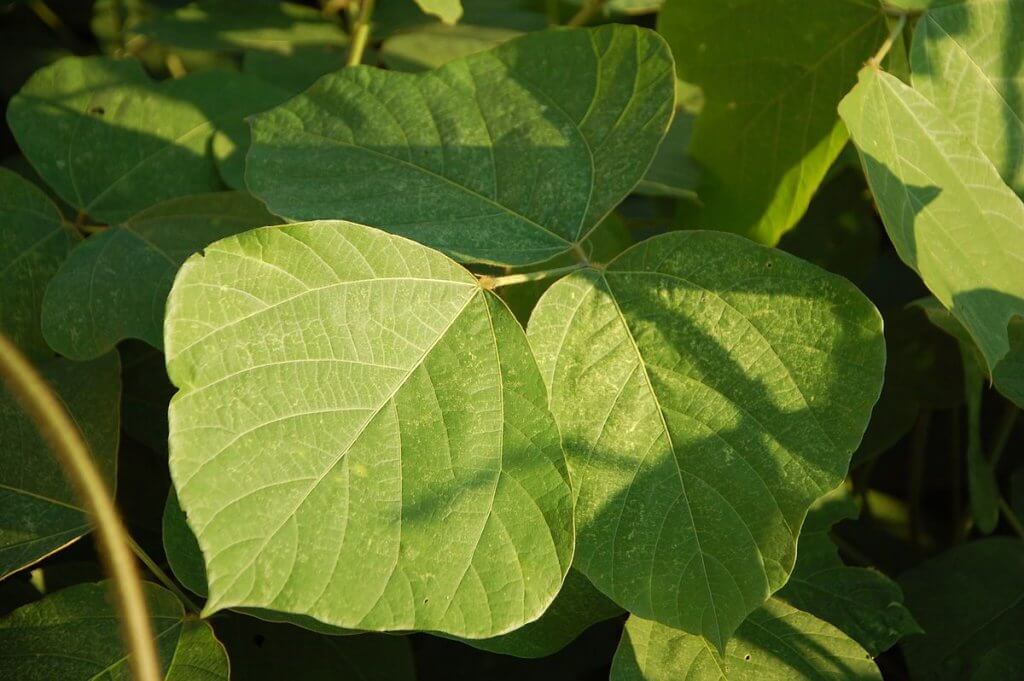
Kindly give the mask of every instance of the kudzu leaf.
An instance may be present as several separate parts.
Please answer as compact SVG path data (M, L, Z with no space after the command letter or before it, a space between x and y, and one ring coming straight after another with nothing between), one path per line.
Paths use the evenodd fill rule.
M296 47L315 45L344 45L349 41L339 24L327 18L316 9L298 4L285 2L279 3L230 0L202 0L137 25L133 32L160 43L198 50L224 50L235 51L257 49L289 54Z
M874 569L848 566L843 563L829 534L831 527L839 521L858 517L858 509L853 499L844 488L820 498L809 513L800 534L798 556L792 575L777 597L792 606L833 625L866 649L873 657L885 651L907 635L922 631L904 605L902 592L898 584Z
M812 502L841 483L880 390L884 359L881 319L872 305L849 282L789 255L762 247L738 236L714 232L675 232L650 239L624 252L603 270L581 270L555 283L542 298L529 321L529 339L550 392L550 406L560 427L574 487L577 531L576 567L613 600L634 614L702 635L719 649L744 619L787 581L795 556L797 533Z
M393 69L407 71L417 71L440 67L451 61L493 48L511 39L522 35L520 31L502 28L461 24L456 26L428 25L396 34L383 42L380 55L383 62Z
M1009 186L1024 197L1024 103L1020 96L1020 82L1024 77L1024 64L1019 55L1024 25L1024 3L1019 0L986 0L979 2L947 2L926 12L916 25L910 56L914 88L946 115L953 124L986 155Z
M269 107L285 97L258 80L226 71L199 72L177 80L155 83L146 76L138 62L98 57L63 59L37 72L11 101L7 114L8 123L25 155L46 182L69 204L96 220L117 224L144 208L169 198L221 189L221 181L209 149L214 133L221 128L229 132L248 114Z
M656 34L636 27L617 25L592 29L559 30L530 34L423 74L406 74L365 67L350 68L325 76L299 97L253 119L253 142L247 161L247 184L275 213L291 219L344 218L378 226L445 251L461 260L521 265L544 261L577 245L641 179L669 125L673 102L673 76L669 50Z
M40 311L46 285L78 240L74 230L66 224L57 206L37 187L16 173L0 167L0 243L4 244L0 256L0 329L24 352L32 358L43 358L53 355L44 339L40 325Z
M695 118L703 104L703 98L698 88L677 80L676 87L676 111L671 125L643 179L635 189L633 193L651 196L667 196L692 200L696 200L700 177L700 168L689 155L688 150L692 136Z
M288 625L274 624L247 617L233 616L215 622L217 636L224 642L231 660L233 677L247 681L276 681L292 678L302 681L335 681L351 679L361 681L413 681L416 677L410 646L406 637L384 635L332 636L319 635Z
M463 10L461 0L416 0L417 5L426 13L433 15L441 19L444 24L452 25L456 24L463 14Z
M1020 641L1024 625L1024 543L1015 538L993 537L957 546L903 575L900 580L909 608L926 633L908 638L902 645L911 677L938 681L972 678L989 652L1011 641Z
M858 68L871 56L887 34L885 17L877 3L860 0L818 0L814 2L793 2L789 0L668 0L659 15L658 28L671 45L680 78L703 88L706 103L695 124L689 153L704 166L703 180L698 191L703 207L697 226L736 232L771 245L800 219L820 182L846 142L847 135L836 114L836 105L854 83Z
M685 678L689 681L791 681L795 679L830 681L836 680L881 680L881 674L869 654L853 640L828 623L773 598L751 614L728 643L722 656L705 639L635 616L629 618L612 666L611 681L674 681Z
M55 455L39 433L34 422L12 394L0 387L0 578L34 563L73 542L89 531L89 522ZM110 353L90 362L73 362L62 359L52 359L38 364L38 369L57 394L84 436L94 460L110 490L115 487L119 431L120 369L117 353Z
M280 222L255 199L243 193L223 192L182 197L163 202L138 213L119 225L89 238L74 250L50 282L43 304L43 332L50 345L61 354L74 359L89 359L108 351L125 338L137 338L161 349L165 302L177 270L189 255L224 237L256 227Z
M558 593L573 554L572 502L557 429L545 405L545 388L520 326L496 297L480 288L472 275L438 253L407 240L352 223L318 222L259 229L217 242L184 263L169 299L165 335L168 373L179 390L170 407L170 465L178 496L205 557L210 595L206 612L245 607L302 616L335 627L372 630L425 629L470 638L494 637L538 618Z
M598 591L585 576L575 570L570 570L560 592L549 608L539 619L516 630L498 637L486 639L463 639L465 643L480 649L500 654L526 658L540 658L552 655L563 649L593 624L621 615L624 611Z
M112 587L108 582L80 584L58 591L37 602L24 606L0 621L0 678L28 681L87 681L100 678L127 679L131 677L129 658L123 647L119 617L111 603ZM229 680L228 656L207 623L185 615L181 604L170 591L145 581L143 587L149 609L162 677L168 681Z
M1017 344L1010 336L1019 337L1019 347L1024 348L1024 327L1017 326L1024 315L1024 279L1019 274L1024 266L1024 203L1003 183L995 167L956 126L920 94L888 74L869 68L862 71L860 84L841 102L840 111L860 152L867 177L890 238L903 261L920 274L927 287L965 328L983 355L987 371L997 379L1004 370L998 366ZM1019 402L1024 396L1009 394Z

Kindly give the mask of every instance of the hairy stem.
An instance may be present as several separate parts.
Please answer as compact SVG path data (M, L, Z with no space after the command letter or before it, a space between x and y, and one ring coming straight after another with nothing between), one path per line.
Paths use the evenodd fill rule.
M374 0L361 0L359 10L353 29L351 37L352 41L346 64L348 67L360 64L371 34L371 21L374 5Z
M129 534L128 539L130 547L140 562L142 562L152 575L179 598L189 611L198 614L201 610L181 588L159 566Z
M7 337L0 332L0 373L9 391L17 397L55 454L76 491L96 530L98 548L107 572L112 578L123 635L130 653L130 663L134 678L138 681L160 681L161 677L148 611L137 566L130 550L130 540L109 492L92 458L87 444L61 403L41 376Z
M583 263L575 263L575 264L564 267L532 272L512 274L494 277L484 275L479 277L480 285L484 288L490 290L500 287L520 284L560 276L589 266Z

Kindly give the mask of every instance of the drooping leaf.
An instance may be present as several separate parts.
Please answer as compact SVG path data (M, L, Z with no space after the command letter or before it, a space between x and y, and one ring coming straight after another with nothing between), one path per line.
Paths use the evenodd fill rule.
M926 633L908 638L902 645L911 677L938 681L971 678L989 652L1011 641L1021 641L1024 630L1024 543L1015 538L993 537L957 546L908 572L900 580L909 608Z
M703 207L697 227L737 232L771 245L801 218L813 194L848 138L836 114L836 105L854 83L857 71L879 46L887 32L884 14L876 3L859 0L818 0L814 2L793 2L789 0L668 0L659 15L658 28L672 46L680 78L703 88L706 104L694 127L690 153L705 167L699 192Z
M134 32L156 42L199 50L226 50L237 51L257 49L288 54L296 47L315 45L343 45L347 43L347 37L339 24L325 17L316 9L298 4L286 2L279 3L232 0L202 0L135 26Z
M149 79L136 61L96 57L63 59L37 72L11 101L6 118L23 152L42 177L67 203L96 220L115 224L162 200L220 189L222 185L210 149L211 139L219 129L237 136L237 126L245 116L281 101L276 89L241 74L224 71L206 71L158 84Z
M417 71L441 67L451 61L493 48L520 35L520 31L502 28L461 24L456 26L436 25L432 24L396 34L384 41L380 53L382 61L394 70Z
M704 636L720 648L744 618L786 582L793 565L798 530L811 503L842 481L880 389L885 354L880 317L871 304L848 282L800 260L733 235L716 232L676 232L651 239L626 251L603 270L583 270L558 281L541 299L530 321L528 335L550 392L550 404L562 434L574 486L578 540L575 564L597 587L630 612Z
M247 184L275 213L291 219L344 218L378 226L419 241L464 260L519 266L547 260L577 245L641 179L669 125L673 100L672 56L656 33L618 24L594 29L557 30L527 35L486 52L456 60L435 71L412 75L361 67L329 74L296 99L253 119L253 144L247 160Z
M91 237L74 250L50 282L43 304L43 332L48 342L58 352L73 359L89 359L108 351L125 338L137 338L161 349L165 302L177 270L189 255L226 236L257 227L280 222L255 199L243 193L221 192L172 199L143 210L117 226Z
M563 649L593 624L624 614L623 610L597 590L584 575L575 570L570 570L560 592L549 608L538 620L502 636L486 639L463 639L466 643L480 649L500 654L526 658L538 658L547 657Z
M24 606L0 621L0 678L24 681L90 681L96 679L127 679L131 677L128 656L124 649L118 615L111 603L110 585L102 582L76 585L49 595L40 601ZM192 617L186 617L181 604L172 593L152 583L144 582L143 586L148 603L162 676L167 681L227 681L229 676L227 655L208 624Z
M838 629L773 597L749 616L726 646L724 654L720 654L702 638L633 615L629 618L612 666L611 681L745 681L842 680L847 681L882 680L878 668L864 649Z
M1024 76L1021 43L1024 38L1024 3L1020 0L998 0L964 1L946 1L925 13L916 26L910 54L914 88L946 115L952 123L986 155L1009 186L1019 195L1024 196L1024 104L1020 92L1020 83Z
M982 353L988 371L997 379L1003 370L998 367L1014 346L1007 326L1024 315L1024 278L1018 274L1024 267L1024 203L1003 183L995 167L956 126L920 94L888 74L869 68L862 71L860 84L841 102L840 111L860 152L869 182L888 233L902 259L919 274L930 290L965 328ZM1024 331L1020 331L1021 346L1024 350Z
M451 25L456 24L463 14L463 10L461 0L416 0L416 2L425 13L433 15L441 19L444 24Z
M405 637L370 634L354 636L328 636L315 634L293 626L269 623L248 617L234 615L215 623L216 632L226 647L232 663L233 678L249 681L278 681L291 678L301 681L413 681L416 677L410 647Z
M499 635L538 618L558 593L573 554L571 497L557 429L545 406L545 389L521 328L504 306L455 263L423 246L349 222L318 222L260 229L220 241L184 263L170 296L165 331L168 373L180 390L170 408L170 462L177 493L205 556L210 592L207 612L242 606L298 615L332 626L366 630L428 629L473 639Z
M876 570L844 565L829 534L831 527L840 520L858 517L856 504L844 488L819 499L809 513L800 534L798 557L789 581L777 594L777 598L836 627L863 647L873 656L885 651L907 635L922 631L904 605L902 592L898 584Z
M0 578L34 563L76 540L89 531L89 522L61 468L57 459L40 435L34 422L23 410L14 396L0 386ZM52 359L38 364L38 368L62 401L88 443L94 460L112 491L116 480L119 427L120 367L116 352L89 362L79 363L61 359Z
M66 224L59 210L43 192L16 173L0 167L0 260L0 329L31 358L43 358L52 354L43 337L40 322L40 311L46 285L78 240L74 230Z

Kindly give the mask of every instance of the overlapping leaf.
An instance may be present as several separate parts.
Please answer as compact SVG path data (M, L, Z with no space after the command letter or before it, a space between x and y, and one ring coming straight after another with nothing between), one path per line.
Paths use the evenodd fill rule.
M699 192L703 206L699 227L737 232L771 245L801 217L818 185L846 142L846 133L836 114L836 105L854 83L857 70L881 43L886 33L885 18L878 3L861 0L819 0L815 2L793 2L789 0L668 0L659 16L658 29L671 44L680 78L704 89L705 106L695 125L690 153L706 168Z
M41 601L24 606L0 621L0 678L28 681L89 681L100 678L127 679L131 677L128 657L123 647L120 620L111 603L110 585L104 583L74 585L47 596ZM163 678L167 681L228 681L229 665L227 655L208 624L194 618L187 618L175 596L161 587L148 582L143 585L149 608L157 652Z
M81 537L89 530L88 520L56 458L37 430L36 425L10 393L0 387L0 578L31 564ZM39 369L51 385L78 426L90 447L93 458L108 485L113 489L116 477L119 430L120 368L116 353L110 353L91 362L78 363L56 358L39 364Z
M143 211L114 227L90 238L73 251L50 282L43 306L43 332L51 346L62 355L76 359L89 359L108 351L125 338L140 338L156 348L161 348L165 302L178 268L188 256L216 240L245 230L278 222L261 204L246 194L223 192L170 199Z
M170 409L170 464L179 498L205 557L210 593L207 611L246 606L303 616L333 626L363 629L429 629L469 638L496 636L538 618L558 593L573 554L572 499L557 430L545 406L545 389L521 329L506 308L459 266L432 250L367 227L341 222L320 222L259 229L218 242L184 264L169 298L165 337L169 375L179 389Z
M766 249L737 236L711 232L681 232L657 237L626 251L602 271L585 270L560 280L543 296L530 321L529 338L550 391L550 404L561 429L574 485L578 537L576 565L601 590L633 613L704 636L720 648L744 618L786 582L794 562L797 534L810 503L841 482L879 392L885 355L879 315L872 305L848 282L786 254Z
M634 27L608 26L592 30L562 30L531 34L424 74L410 75L362 67L327 75L300 96L255 118L246 175L249 187L275 213L291 219L344 218L378 226L443 250L461 259L520 265L544 261L577 245L641 179L670 123L673 101L673 77L670 51L655 33Z
M997 386L1008 379L1008 396L1020 402L1024 397L1013 388L1024 391L1019 378L999 366L1015 347L1024 349L1024 276L1024 203L1003 183L995 167L964 133L920 94L892 76L870 68L863 71L860 84L843 101L839 109L860 152L869 182L890 237L903 261L919 273L930 290L964 327L977 345Z

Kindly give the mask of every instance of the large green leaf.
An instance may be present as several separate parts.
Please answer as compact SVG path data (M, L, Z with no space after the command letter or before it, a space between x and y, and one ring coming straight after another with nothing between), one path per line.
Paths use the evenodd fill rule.
M902 645L912 677L938 681L968 678L981 667L988 653L1013 641L1024 641L1024 541L1002 537L985 539L956 547L908 572L900 579L908 605L926 633L908 638Z
M116 223L149 206L169 198L219 189L222 185L210 149L211 139L220 128L237 139L239 125L245 115L271 107L285 97L277 89L240 74L223 71L207 71L160 83L151 81L136 61L96 57L63 59L37 72L11 101L6 118L24 154L43 178L67 203L96 220Z
M275 213L293 219L344 218L375 225L441 249L461 259L518 265L540 262L570 249L587 235L641 179L669 125L673 102L672 61L665 43L652 31L620 25L530 34L423 74L406 74L365 67L345 69L320 79L312 88L282 106L255 117L246 178L250 189Z
M247 0L202 0L142 23L134 28L134 32L160 43L201 50L232 50L258 49L290 54L296 47L315 45L344 45L348 39L339 24L327 18L317 9L294 3L278 3Z
M672 46L680 78L704 89L705 106L695 125L690 152L705 168L699 193L703 207L698 226L737 232L771 245L802 216L813 194L846 142L846 133L836 114L836 105L854 83L856 72L886 36L886 20L878 4L869 0L817 0L811 3L782 0L668 0L659 16L658 28Z
M860 152L869 182L888 233L902 259L919 274L930 290L965 328L981 351L989 372L998 380L1005 370L998 366L1015 345L1007 326L1024 315L1024 277L1019 276L1024 264L1024 203L1003 183L995 167L969 138L922 95L888 74L867 67L862 73L860 83L843 101L839 109ZM1020 378L1006 377L1014 385L1020 385ZM1024 350L1024 333L1020 333L1019 347Z
M46 285L77 241L76 233L64 220L59 210L43 192L16 173L0 167L0 241L3 245L0 255L0 330L31 357L40 358L52 355L43 337L40 322L40 312Z
M88 239L72 252L51 281L43 305L43 332L51 347L61 354L74 359L89 359L108 351L125 338L137 338L161 349L165 302L177 270L188 256L216 240L248 229L280 222L247 194L223 192L170 199L138 213L119 225Z
M819 499L809 513L800 534L798 556L791 578L777 595L781 600L836 627L866 649L873 656L887 650L903 637L921 630L903 603L903 595L900 586L876 570L844 565L829 534L831 527L841 520L858 517L858 508L845 488Z
M703 635L720 648L744 618L785 583L794 563L797 533L812 502L841 483L879 393L885 357L879 314L847 281L787 254L762 247L740 237L718 232L678 232L656 237L626 251L603 270L581 270L556 283L542 298L530 319L529 338L550 391L550 405L561 429L574 487L578 540L575 564L604 593L634 614Z
M1020 46L1024 41L1024 0L972 0L946 3L927 12L917 24L910 53L914 88L934 104L972 141L983 151L1009 186L1024 197L1024 100L1021 96L1021 84L1024 79L1024 61Z
M0 386L0 578L35 562L69 544L89 531L89 522L56 458L14 396ZM116 477L119 432L120 368L117 353L111 353L90 362L78 363L56 358L39 364L38 368L60 398L87 441L94 459L109 487L113 489Z
M120 621L111 603L110 584L101 582L82 584L61 590L37 602L24 606L0 621L0 678L24 681L92 681L96 679L127 680L132 679L128 656L123 648ZM229 676L227 655L208 624L192 617L186 617L181 605L172 593L147 581L143 586L148 603L162 675L166 681L227 681Z
M612 666L611 681L746 681L785 681L804 680L827 681L882 680L878 668L864 649L838 629L777 599L772 599L748 617L727 645L724 654L720 654L702 638L632 615L628 621Z
M170 408L170 464L178 496L205 557L210 591L207 612L243 606L305 616L331 626L370 630L427 629L475 639L502 634L539 617L559 591L573 553L572 503L558 431L545 406L545 389L521 328L500 301L477 285L474 277L444 256L412 242L349 222L318 222L259 229L215 243L184 263L169 297L165 333L168 373L180 390Z

